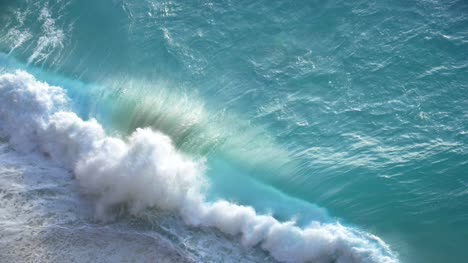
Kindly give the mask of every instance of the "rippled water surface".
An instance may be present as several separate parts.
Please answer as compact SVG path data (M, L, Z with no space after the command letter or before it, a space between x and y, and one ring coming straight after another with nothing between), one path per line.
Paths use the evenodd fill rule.
M312 223L343 225L346 231L364 233L389 258L405 262L461 262L467 258L468 210L468 3L462 0L434 1L245 1L182 1L0 0L0 78L19 69L66 92L70 109L85 121L95 117L109 135L125 138L139 128L150 127L169 136L175 149L203 166L202 172L208 186L202 191L207 203L222 199L237 204L253 207L258 214L268 214L280 222L295 219L299 228L305 229ZM11 248L10 237L23 248L36 247L36 251L61 251L48 235L58 239L68 231L84 230L65 245L80 244L93 255L95 247L110 240L123 240L108 246L103 261L108 260L116 247L125 251L114 256L119 260L150 260L162 255L169 261L283 260L265 246L276 247L266 241L252 250L241 246L242 234L233 235L217 224L218 231L186 227L171 211L154 212L152 204L139 216L133 217L124 211L108 224L97 220L93 214L93 197L74 178L74 171L44 155L18 150L7 127L7 109L1 108L0 203L0 242L5 245L0 250L13 261L26 256ZM301 250L308 251L329 246L329 251L342 251L338 241L324 244L314 240ZM346 252L317 252L313 259L333 262ZM55 254L36 253L40 260L64 260ZM12 92L7 81L1 78L0 93ZM376 262L375 258L359 257L352 262ZM21 117L31 111L23 101L25 111L14 113ZM41 237L53 243L49 246L41 245ZM56 255L49 258L38 255Z

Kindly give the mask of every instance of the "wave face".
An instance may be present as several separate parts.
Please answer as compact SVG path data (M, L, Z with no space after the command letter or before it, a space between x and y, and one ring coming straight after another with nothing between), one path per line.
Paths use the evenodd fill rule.
M31 261L64 261L83 258L82 250L99 257L98 247L109 243L103 259L146 261L164 254L168 261L223 262L227 261L404 262L457 262L468 257L466 249L468 199L466 171L468 167L468 75L467 4L464 0L375 2L371 1L281 1L261 0L250 3L236 1L84 0L44 0L0 1L0 196L0 251L11 263L27 257Z
M113 206L127 204L129 213L137 215L147 208L152 206L162 210L177 211L188 225L214 227L232 236L240 235L243 244L248 247L259 246L270 252L275 259L286 262L328 262L332 259L336 262L396 262L387 247L377 237L349 229L337 224L321 224L316 222L305 228L301 229L292 222L281 223L270 215L259 215L250 207L239 205L223 200L212 202L206 202L203 193L204 186L203 165L186 158L175 149L169 137L149 129L138 129L125 139L107 136L100 124L93 119L85 121L72 112L66 110L67 97L62 89L35 80L33 76L21 71L11 74L0 75L1 135L11 143L14 148L22 152L36 152L44 154L74 174L83 192L94 197L96 216L101 219L107 219L110 210Z

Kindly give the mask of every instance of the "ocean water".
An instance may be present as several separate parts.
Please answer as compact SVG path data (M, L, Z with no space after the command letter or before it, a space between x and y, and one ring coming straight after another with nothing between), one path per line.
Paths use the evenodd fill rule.
M42 0L0 0L0 262L59 262L341 262L466 262L468 241L468 2L461 0L433 1L270 1Z

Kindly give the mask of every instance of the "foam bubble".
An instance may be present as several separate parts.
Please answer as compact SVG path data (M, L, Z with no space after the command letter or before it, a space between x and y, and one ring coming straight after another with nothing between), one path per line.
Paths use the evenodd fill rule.
M111 207L122 204L128 205L130 213L137 215L149 207L172 211L180 215L187 224L195 226L214 227L229 235L238 236L246 247L259 246L270 253L277 260L287 262L398 262L388 247L377 237L334 223L325 223L314 222L305 228L300 228L293 222L280 222L270 215L260 215L251 207L239 205L223 200L208 203L203 195L207 184L204 175L204 162L191 159L176 150L170 138L162 133L146 128L139 128L125 139L108 136L101 125L95 119L83 120L66 108L67 97L61 88L51 86L36 80L28 73L19 71L0 75L0 135L6 138L17 150L44 153L60 165L73 172L83 192L95 198L96 216L102 219L109 219Z

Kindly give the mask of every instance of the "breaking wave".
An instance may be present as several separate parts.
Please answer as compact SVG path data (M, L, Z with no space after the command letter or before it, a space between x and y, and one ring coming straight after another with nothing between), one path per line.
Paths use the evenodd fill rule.
M110 221L113 217L112 208L118 205L125 205L130 213L137 216L147 208L151 207L172 212L180 216L186 224L199 227L214 227L227 234L239 238L245 247L260 247L268 252L277 260L287 262L396 262L396 257L387 245L377 237L361 231L335 223L312 222L304 228L299 227L294 221L281 222L269 214L258 214L252 207L240 205L224 200L208 201L205 193L210 184L205 175L205 163L203 159L193 159L177 150L168 136L150 128L139 128L124 138L109 136L95 119L84 120L69 109L69 99L63 89L38 81L29 73L22 71L0 75L0 136L8 140L17 151L45 155L62 167L73 172L82 192L90 196L95 202L96 218Z

